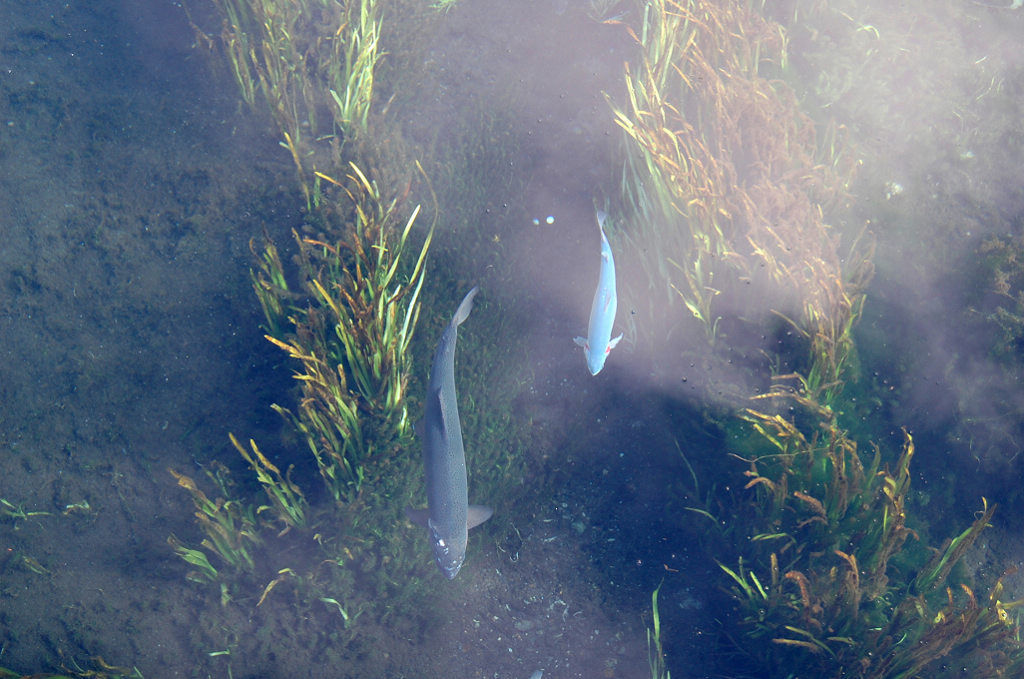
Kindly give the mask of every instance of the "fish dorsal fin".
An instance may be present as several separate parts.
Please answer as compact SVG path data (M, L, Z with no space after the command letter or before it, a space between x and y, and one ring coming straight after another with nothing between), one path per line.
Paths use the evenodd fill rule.
M481 505L469 505L467 516L467 529L471 529L487 521L493 514L493 508Z
M478 291L478 286L472 289L465 297L460 304L452 320L452 325L457 326L462 324L468 317L473 307L473 301Z

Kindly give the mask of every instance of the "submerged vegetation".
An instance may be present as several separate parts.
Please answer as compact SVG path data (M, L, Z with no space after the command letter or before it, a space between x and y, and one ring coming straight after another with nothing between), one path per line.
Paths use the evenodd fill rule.
M832 28L806 19L819 0L610 0L460 3L450 0L213 0L220 17L212 31L238 102L189 78L176 82L181 35L157 35L155 55L143 46L180 3L150 16L123 3L12 3L4 161L23 164L6 179L11 234L26 232L6 247L4 311L9 340L2 436L9 480L0 495L5 547L0 677L142 677L126 658L136 653L146 676L524 676L544 666L551 676L704 676L771 679L939 679L1024 676L1019 597L1009 573L969 568L1021 484L1008 472L998 508L983 476L945 476L971 499L952 515L921 461L953 458L935 443L960 437L981 460L1013 460L1024 437L1019 371L1024 343L1024 247L1018 210L1007 210L996 238L978 237L987 215L946 228L972 232L969 260L928 266L956 296L930 296L956 329L934 374L961 381L985 357L986 377L942 397L950 415L902 419L908 394L858 383L858 327L872 270L873 238L845 209L855 158L842 125L810 118L786 53L789 34L762 14L797 14L825 53L839 40ZM456 582L439 579L422 532L405 522L406 506L422 506L423 468L413 426L436 339L462 294L479 283L478 309L460 332L457 377L472 501L496 505L496 518L471 536L470 565ZM619 322L634 322L640 344L597 380L585 374L566 329L585 320L594 227L571 219L594 199L613 214L612 241L623 273ZM891 67L900 84L916 84L905 64L928 22L914 23L907 49L867 21L854 28L882 66L818 80L829 105L848 91L892 127L885 139L931 126L850 83ZM1020 80L996 80L1013 43L980 45L972 39L971 97L1013 119ZM733 355L757 363L727 388L729 413L680 380L694 355L706 356L716 378ZM258 114L276 147L276 160L205 152L247 142L225 108ZM910 232L915 249L938 251L916 228L940 211L923 209L909 227L895 194L883 219L867 204L874 229ZM968 196L991 149L948 144L929 153L949 155ZM878 343L894 371L864 361L880 382L929 353L904 350L920 344ZM928 18L965 35L973 25L943 20L963 4L977 17L1018 14L955 1ZM945 110L966 140L978 132L968 98ZM624 152L609 183L604 134L611 128ZM614 80L608 107L595 106L591 85L610 71ZM954 210L929 180L916 188L922 202ZM59 158L37 154L40 129L59 140ZM188 143L134 153L164 132ZM926 503L954 519L952 528L916 511ZM182 109L157 91L202 97ZM160 78L157 89L110 79ZM858 418L870 400L885 423ZM998 139L1019 152L1020 134ZM872 143L865 120L850 125ZM141 196L181 194L164 204Z
M856 377L854 334L872 271L872 235L842 222L854 161L841 127L808 119L786 82L786 33L743 1L651 0L631 16L642 59L625 71L626 102L608 101L625 141L620 240L648 277L646 289L628 293L677 325L696 319L713 351L740 336L739 325L764 330L780 323L801 340L767 357L775 386L725 427L736 435L730 452L747 464L745 488L723 530L742 541L713 551L739 619L722 630L736 648L736 666L759 677L817 676L898 679L953 676L964 668L978 676L1010 676L1024 668L1024 656L1013 612L1022 601L1004 601L1000 579L981 597L954 570L996 511L986 499L971 525L937 549L927 548L907 512L914 444L908 433L899 452L872 445L867 457L842 425L846 383ZM198 547L168 538L194 582L218 585L223 606L244 597L258 606L290 586L300 608L339 615L345 630L366 610L392 614L410 601L429 562L395 530L420 485L408 409L413 354L422 299L445 299L469 255L453 247L448 260L460 264L433 287L426 274L434 224L416 248L418 207L407 209L405 192L382 186L343 153L343 142L367 134L381 24L378 3L300 0L290 13L270 0L218 0L226 19L221 38L244 101L266 103L294 163L309 212L304 227L293 232L291 266L268 236L254 245L253 287L265 318L266 339L285 353L296 380L294 403L275 403L307 463L278 467L254 440L229 437L267 501L247 500L222 466L206 470L218 493L211 498L190 477L171 471L192 499L202 539ZM469 460L474 485L493 490L519 477L524 461L515 455L522 433L509 414L512 389L491 388L477 398L496 408L468 408L463 424L480 452ZM507 172L505 131L483 126L487 140L446 149L447 187L470 207L486 204L489 182L477 178ZM481 385L502 371L509 351L471 335L463 373ZM649 670L654 679L669 679L658 600L659 588L652 595L653 628L648 631ZM591 19L618 24L618 3L589 3ZM467 226L470 242L501 238ZM491 336L512 337L505 327L492 325ZM470 221L453 219L452 231Z
M372 143L344 147L342 141L366 133L380 21L376 2L300 2L285 16L283 3L236 0L220 3L226 17L223 41L243 98L252 105L262 92L298 171L309 214L282 249L268 234L250 243L255 263L251 282L264 316L266 339L281 350L295 377L294 402L282 398L271 407L281 415L299 457L285 468L256 441L229 435L266 501L252 500L221 465L213 464L206 474L218 492L208 495L193 478L171 471L191 497L202 541L194 547L171 535L169 544L189 566L188 580L218 586L222 605L245 600L261 606L290 588L299 610L340 616L346 630L367 609L378 622L389 614L408 615L424 574L431 565L425 542L403 529L405 508L421 504L422 464L409 413L413 368L413 340L428 287L427 262L440 210L430 180L416 162L435 203L434 224L422 225L420 206L410 207L413 185L397 186L387 173L402 174L374 155ZM514 458L518 434L505 410L488 417L480 406L464 412L463 427L478 453L469 458L474 491L488 494L517 480L522 461ZM473 337L482 356L461 361L460 373L477 384L491 379L493 346ZM344 96L324 76L329 63L332 79L358 83ZM448 298L447 277L429 291L432 300ZM341 22L310 25L312 8ZM374 58L339 58L362 44ZM315 114L332 106L333 118L323 130ZM483 406L491 396L470 390L468 398ZM345 112L350 102L363 102L358 114Z
M245 500L222 465L207 473L220 492L213 500L189 476L171 472L191 495L203 541L195 548L171 536L171 547L192 567L188 579L219 584L222 604L244 596L262 605L273 592L290 583L304 607L318 602L342 616L346 628L385 589L391 593L379 601L381 612L394 609L417 583L416 573L425 561L415 550L399 549L401 513L412 501L419 458L413 453L408 394L412 368L409 347L417 325L433 226L413 249L419 206L408 209L406 191L380 185L363 167L376 165L372 155L355 164L356 148L346 143L364 137L369 130L376 69L380 60L381 9L376 0L217 0L223 19L219 42L245 102L256 111L269 111L294 164L309 215L301 230L293 231L295 267L287 266L269 235L251 246L257 263L251 281L265 318L266 339L284 351L295 372L296 400L273 405L310 461L281 471L254 440L229 439L264 492L266 503ZM314 468L330 503L317 501L321 494L305 480L308 466ZM352 585L357 574L368 580L358 595Z
M839 422L845 408L844 385L856 376L854 333L872 270L872 237L861 230L831 227L845 201L854 163L840 128L826 121L821 139L781 77L786 71L786 32L741 1L656 0L642 4L640 22L630 29L641 48L640 64L626 69L627 102L610 102L628 144L622 191L628 227L618 232L627 252L648 275L647 289L629 291L634 298L649 298L651 309L679 308L700 323L713 349L741 322L765 328L771 321L755 313L768 308L804 341L768 359L776 371L772 388L725 428L735 433L731 452L747 464L746 496L734 499L723 529L733 541L713 548L740 620L723 626L740 674L761 677L860 677L866 679L959 676L1016 676L1024 666L1024 648L1011 612L1024 601L1004 602L1001 580L980 597L953 570L992 518L995 507L985 500L971 525L937 549L927 548L906 513L914 445L909 433L896 456L876 445L866 458ZM650 652L652 677L664 675L655 591L654 646ZM707 508L694 508L702 516L715 518Z
M344 143L367 133L373 96L376 69L384 53L380 50L381 12L379 0L214 0L225 18L219 38L244 101L255 110L267 109L283 136L282 145L288 149L296 167L300 185L310 208L320 200L320 171L330 175L343 168L340 150Z
M651 611L652 619L651 626L647 631L648 664L652 679L671 679L671 674L666 667L665 659L662 645L660 617L658 605L658 597L661 585L652 592L651 601Z
M92 669L80 667L74 660L69 660L72 667L63 666L61 673L34 673L27 675L0 667L0 679L144 679L142 672L136 667L123 667L107 664L102 657L96 656L91 662Z
M403 219L399 198L385 199L380 188L355 164L343 181L322 175L340 193L333 210L322 209L320 228L294 234L296 272L286 271L276 246L268 239L253 250L258 263L252 283L265 315L268 340L285 352L293 364L298 394L297 407L274 406L297 435L300 447L308 452L332 506L311 505L307 498L317 494L293 481L294 464L282 473L252 439L245 445L231 434L231 443L248 465L268 501L259 505L231 497L232 487L225 468L208 474L222 494L212 501L189 477L172 472L192 497L199 526L205 537L198 548L189 547L173 536L169 539L177 554L193 567L188 576L192 581L219 583L223 604L236 597L239 583L264 584L257 605L284 582L296 584L307 601L319 599L337 609L347 625L369 602L359 603L344 568L373 569L379 587L409 589L419 580L411 575L423 565L419 555L399 548L401 513L412 501L420 458L408 452L413 448L407 402L411 366L408 349L419 318L419 295L423 284L432 230L416 252L409 239L419 208ZM276 557L283 543L320 553L320 565L311 571Z
M347 230L296 237L300 275L299 292L289 289L276 247L268 241L259 256L260 270L254 276L254 288L267 317L268 338L302 366L296 375L301 391L298 413L281 405L274 406L304 437L327 489L337 503L349 503L357 498L368 473L378 475L372 468L395 453L400 443L408 444L411 427L405 403L411 365L408 348L419 317L419 297L426 271L426 258L433 232L428 233L406 278L399 280L399 267L405 260L410 234L420 208L414 209L404 225L397 225L397 199L383 200L378 187L353 164L345 191L354 214ZM311 299L309 306L296 306L291 300Z
M1024 666L1024 649L1011 611L1024 604L1024 600L1004 602L1001 580L994 583L986 596L978 597L969 586L951 575L956 565L991 520L996 507L984 500L971 525L937 549L927 548L906 515L914 442L908 433L892 468L883 463L883 451L877 446L867 460L839 426L831 410L803 397L782 390L764 396L768 412L750 409L743 415L747 433L735 444L748 465L746 489L755 494L733 521L736 534L745 536L737 565L719 564L731 583L730 591L739 608L740 619L733 635L740 663L763 677L801 676L883 678L978 676L1016 676Z
M972 351L957 351L946 358L942 371L957 388L949 390L952 398L950 408L955 418L948 436L952 440L970 441L971 455L991 472L1004 476L999 470L1006 470L1011 478L1017 476L1011 467L1024 449L1024 405L1021 401L1019 379L1024 346L1024 238L1017 236L986 237L965 261L966 274L973 283L963 291L963 302L950 323L964 343L970 342ZM1008 491L1021 498L1021 490L1013 483ZM975 375L964 380L963 375Z
M702 0L658 0L643 4L641 24L630 30L642 48L640 64L625 71L628 102L611 102L614 116L629 142L621 192L633 228L622 231L629 256L639 258L649 278L647 290L630 290L632 297L647 300L651 310L683 304L689 315L700 322L712 344L721 338L723 318L737 319L770 307L809 343L814 362L804 375L806 388L830 399L852 350L852 329L863 302L863 288L871 274L870 237L843 238L825 219L844 200L853 165L842 144L842 132L830 125L823 141L817 141L813 122L800 112L793 92L777 77L786 67L785 32L742 2L713 3Z

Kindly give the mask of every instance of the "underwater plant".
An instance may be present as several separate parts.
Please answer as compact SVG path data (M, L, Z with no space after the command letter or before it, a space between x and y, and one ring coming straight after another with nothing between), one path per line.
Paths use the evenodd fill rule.
M625 11L620 5L629 4L618 0L587 0L584 10L589 18L600 23L613 23L621 19Z
M293 528L300 528L305 525L308 506L303 492L290 478L294 465L290 466L287 474L282 475L278 469L259 449L254 440L250 439L248 449L240 443L234 435L229 433L229 437L233 445L250 467L264 490L271 504L258 507L255 514L259 515L268 512L284 527L279 535L283 535Z
M51 512L41 511L33 511L27 510L20 504L16 505L4 498L0 498L0 518L9 518L16 521L21 520L26 520L32 517L41 516L48 516L52 514Z
M0 667L0 679L138 679L144 679L142 672L136 667L126 667L111 665L104 661L102 657L96 656L91 659L92 669L83 668L72 658L66 658L73 667L68 667L61 663L62 673L34 673L27 675Z
M671 673L667 670L664 655L661 638L660 616L658 606L658 597L661 586L660 584L652 593L652 626L647 631L648 662L652 679L671 679Z
M457 4L457 0L435 0L431 3L430 7L435 10L441 12L446 12L453 8Z
M907 433L893 470L882 464L882 451L877 447L866 461L839 424L831 410L792 392L778 390L759 398L789 412L788 416L749 408L743 416L747 431L736 454L748 463L746 490L754 494L735 519L737 535L748 535L735 568L720 563L741 616L733 635L743 662L761 677L815 676L900 679L964 676L1016 676L1024 666L1024 647L1020 643L1020 629L1008 613L1024 601L1003 602L1001 580L993 585L987 597L977 597L970 587L951 576L955 565L988 524L996 508L985 500L971 525L937 549L927 548L908 523L906 503L915 444Z
M712 344L720 335L725 303L735 317L770 308L795 329L812 347L813 368L804 371L807 390L831 398L852 350L851 330L860 312L864 288L871 275L871 239L861 234L844 244L825 216L844 201L853 166L839 129L830 125L819 144L813 122L800 112L794 93L778 77L786 68L786 34L781 26L764 18L743 1L711 2L704 0L657 0L643 4L639 25L628 28L640 47L640 64L626 69L627 102L608 101L628 144L621 188L629 227L618 230L629 256L639 260L648 276L647 291L628 291L636 299L648 298L651 309L676 308L678 301L704 328Z
M254 512L242 502L221 497L211 500L195 483L190 477L168 470L178 480L178 485L186 490L192 498L196 508L195 516L202 532L206 535L201 544L209 552L216 555L226 565L237 571L251 572L255 568L251 549L263 541L258 534L258 527ZM199 569L188 574L188 579L196 582L217 581L221 575L202 551L189 548L172 535L168 541L180 557ZM223 474L208 472L226 494Z
M321 197L318 170L332 175L343 167L341 144L366 132L373 98L376 69L384 53L379 49L381 14L378 0L214 0L224 18L219 40L245 103L257 110L265 104L284 139L281 143L291 154L309 208Z
M286 352L295 369L296 406L273 405L298 437L298 451L308 451L330 500L329 507L306 499L315 496L292 479L293 464L283 473L252 439L245 445L232 434L229 439L265 493L266 503L232 498L233 488L227 470L216 464L208 474L221 493L213 500L189 477L171 471L192 498L203 540L194 548L171 536L169 543L191 567L187 577L198 583L219 583L222 604L235 599L243 585L258 607L287 583L303 606L324 606L342 616L346 629L368 604L353 593L353 569L362 570L368 598L380 600L385 609L396 609L419 580L411 576L426 563L400 545L404 536L393 528L401 522L401 511L411 503L419 459L408 453L412 433L406 402L411 369L409 346L419 318L420 300L433 227L416 250L410 240L419 208L402 218L402 197L385 198L381 189L354 163L342 182L322 173L324 181L337 189L337 199L319 211L319 228L295 234L295 270L286 270L275 244L267 237L261 247L251 244L258 263L252 274L253 287L266 317L266 339ZM302 561L281 560L288 553ZM375 596L389 589L390 599Z
M926 546L907 516L914 443L908 433L894 456L876 445L865 455L839 421L850 405L842 396L846 383L856 377L857 358L853 332L864 308L864 290L872 274L873 237L861 229L842 234L825 220L843 205L854 165L840 126L824 125L822 134L799 109L794 94L780 78L786 71L786 33L754 11L750 3L665 0L645 4L642 23L632 29L642 51L641 65L626 70L627 104L612 108L629 144L622 192L633 226L618 231L632 256L643 261L652 305L681 304L704 328L712 345L723 337L726 314L748 320L758 308L771 310L802 341L771 361L775 386L742 414L743 431L733 452L748 464L746 492L725 529L731 536L746 536L736 554L719 562L740 620L723 631L735 644L739 672L760 677L846 677L899 679L963 676L1017 676L1024 667L1024 649L1013 613L1024 601L1004 601L1001 580L989 584L988 596L978 595L954 568L992 519L995 508L984 499L971 524L936 548Z
M324 179L344 190L352 211L349 222L340 215L329 216L326 231L313 235L295 235L300 278L296 291L288 285L276 247L270 241L264 243L252 284L267 318L268 340L288 353L299 365L295 376L302 394L296 411L280 405L274 406L301 434L333 499L341 504L355 500L368 476L380 475L374 468L396 452L398 442L412 434L405 401L411 366L408 349L419 317L419 302L433 230L429 231L407 275L401 268L408 258L406 251L419 208L415 208L403 225L398 223L398 199L384 200L378 187L353 163L345 184L321 173Z
M984 293L993 301L983 300L978 310L990 326L1000 329L992 349L995 359L1012 360L1024 344L1024 241L1020 238L999 238L993 237L985 240L979 249L980 264L984 272Z

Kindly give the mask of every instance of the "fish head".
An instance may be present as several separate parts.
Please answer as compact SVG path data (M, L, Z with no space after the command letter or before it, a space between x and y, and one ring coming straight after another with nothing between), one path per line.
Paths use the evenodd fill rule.
M450 580L454 579L458 573L464 561L468 539L467 535L452 537L444 537L431 522L429 526L432 548L436 562L443 575Z
M608 352L604 350L594 350L588 343L584 348L584 352L588 369L591 375L596 375L603 369Z

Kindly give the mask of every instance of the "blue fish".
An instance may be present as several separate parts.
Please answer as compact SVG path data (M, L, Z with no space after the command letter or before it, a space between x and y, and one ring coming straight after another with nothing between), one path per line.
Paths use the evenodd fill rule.
M575 337L575 343L582 347L589 371L593 375L597 375L604 366L607 356L622 338L622 333L613 339L611 335L617 308L617 299L614 261L610 245L604 233L603 226L607 215L598 209L596 216L601 236L601 263L599 279L591 310L587 338Z
M447 579L454 579L463 564L468 540L468 530L486 521L494 512L488 507L468 504L468 488L466 462L455 388L454 360L458 326L469 317L478 288L474 287L465 297L441 337L433 359L426 399L425 415L419 427L423 440L423 454L428 502L427 510L407 509L408 518L428 530L436 562Z

